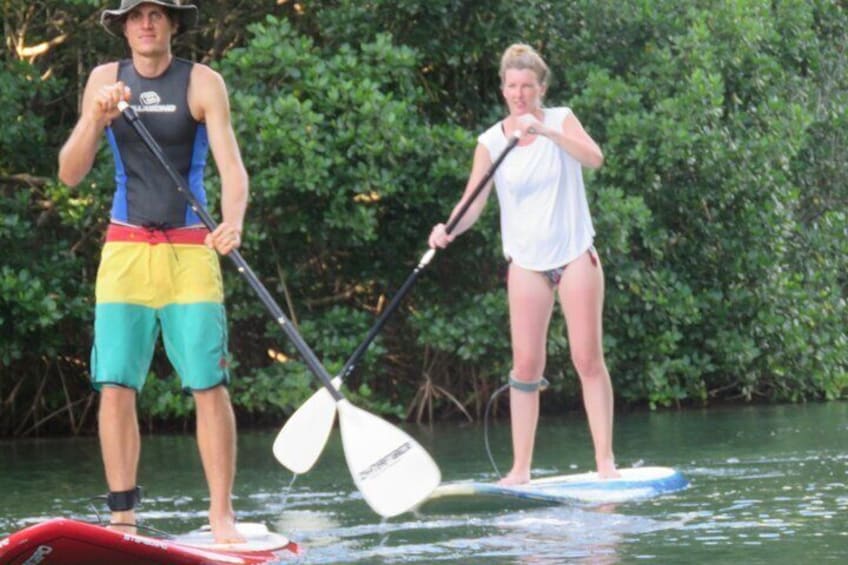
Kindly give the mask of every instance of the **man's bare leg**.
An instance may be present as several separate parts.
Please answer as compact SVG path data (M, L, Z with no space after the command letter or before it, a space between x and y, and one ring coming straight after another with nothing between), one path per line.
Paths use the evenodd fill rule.
M112 492L129 491L137 486L137 471L140 455L140 437L136 412L136 393L134 389L114 386L104 386L100 394L100 402L98 416L98 429L108 489ZM129 533L136 533L136 519L134 510L112 511L110 522L112 528Z
M221 386L208 390L194 392L197 410L197 435L199 449L210 492L209 522L216 543L240 543L246 540L237 530L235 524L235 515L232 505L232 491L235 477L236 461L236 431L235 420L227 388Z

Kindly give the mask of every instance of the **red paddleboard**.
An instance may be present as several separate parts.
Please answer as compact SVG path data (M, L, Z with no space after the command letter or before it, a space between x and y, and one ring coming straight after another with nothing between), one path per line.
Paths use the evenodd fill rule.
M275 562L300 554L300 546L281 535L269 531L262 524L238 524L238 528L248 541L238 544L215 544L209 532L198 532L171 539L165 539L123 533L98 525L62 518L56 518L23 529L0 541L0 565L115 565L201 565L254 565Z

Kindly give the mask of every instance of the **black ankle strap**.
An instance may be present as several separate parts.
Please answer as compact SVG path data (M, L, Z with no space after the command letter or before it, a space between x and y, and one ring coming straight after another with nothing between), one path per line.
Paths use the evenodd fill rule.
M140 486L137 486L129 491L109 492L107 496L107 505L112 512L132 510L142 499L142 490Z

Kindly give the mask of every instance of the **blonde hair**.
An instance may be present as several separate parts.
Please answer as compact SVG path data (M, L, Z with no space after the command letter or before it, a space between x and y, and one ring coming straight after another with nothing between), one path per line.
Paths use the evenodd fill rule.
M531 46L521 43L516 43L509 46L504 52L501 58L499 74L503 85L506 71L510 69L516 69L521 70L528 69L534 71L539 81L542 86L547 86L550 78L550 70L542 58Z

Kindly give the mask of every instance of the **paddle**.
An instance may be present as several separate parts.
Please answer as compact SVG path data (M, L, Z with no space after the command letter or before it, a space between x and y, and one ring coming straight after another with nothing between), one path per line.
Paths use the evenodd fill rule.
M440 471L430 455L410 436L395 426L349 403L331 382L331 377L237 250L233 250L227 255L245 278L295 347L311 371L329 391L330 404L339 414L344 451L348 466L357 487L370 507L383 517L391 517L412 509L425 499L440 482ZM130 105L123 100L117 105L122 114L175 183L176 187L209 230L213 231L218 226L187 186L186 182L174 169L161 148Z
M275 456L280 463L295 473L305 473L314 465L321 453L332 428L335 416L335 409L330 392L326 388L316 391L287 421L275 439L273 450ZM432 248L426 251L416 266L369 331L367 335L347 361L337 377L332 380L336 387L351 374L371 343L412 287L436 253L436 249ZM490 167L473 191L446 226L446 231L449 235L455 228L473 202L488 183L506 156L516 145L520 137L518 130L510 139L507 145Z

